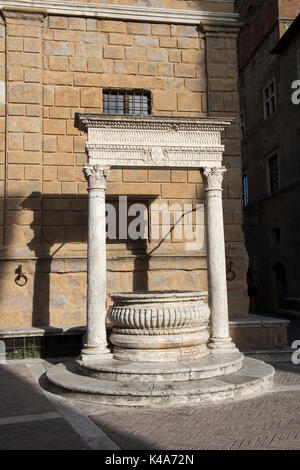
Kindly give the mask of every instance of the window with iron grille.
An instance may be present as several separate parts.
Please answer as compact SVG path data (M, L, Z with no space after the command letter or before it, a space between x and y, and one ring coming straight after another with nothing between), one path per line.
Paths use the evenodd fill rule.
M277 154L272 157L268 159L269 175L270 193L274 193L280 189L279 170L279 165L278 156Z
M151 92L146 90L125 90L107 89L103 91L103 110L104 114L134 115L151 115Z
M276 110L276 97L275 84L275 80L273 79L266 88L265 87L263 91L264 109L264 118L266 119L272 115Z

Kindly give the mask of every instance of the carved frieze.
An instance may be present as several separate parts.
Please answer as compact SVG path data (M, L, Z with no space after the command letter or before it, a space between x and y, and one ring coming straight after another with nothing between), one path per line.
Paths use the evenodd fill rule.
M164 117L145 116L141 117L129 116L117 116L82 114L76 114L76 124L80 129L88 132L88 140L86 146L90 163L98 163L102 166L121 167L165 167L198 168L202 166L221 166L224 147L221 142L221 132L232 122L228 119L223 119Z

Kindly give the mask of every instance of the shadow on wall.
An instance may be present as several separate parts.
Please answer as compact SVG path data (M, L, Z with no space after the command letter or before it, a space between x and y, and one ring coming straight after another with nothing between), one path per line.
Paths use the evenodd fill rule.
M55 308L59 308L60 301L63 312L64 301L58 293L53 295L53 285L51 293L51 273L68 274L72 275L72 268L68 269L63 261L68 260L70 266L80 263L81 271L84 275L84 285L86 281L86 248L87 238L88 196L82 196L66 194L59 197L54 194L42 194L38 192L33 192L21 204L22 211L8 211L10 230L7 242L9 250L14 249L15 238L19 239L17 234L14 238L14 232L18 231L19 217L32 211L30 227L26 227L26 215L23 228L25 232L18 242L22 252L16 253L16 258L25 260L32 258L36 260L34 272L32 302L32 326L37 327L50 326L52 322L50 316L51 307L50 300L55 303ZM107 239L108 251L114 250L116 245L122 245L130 254L135 255L132 287L132 291L143 291L148 290L148 271L149 265L146 250L146 240L135 242ZM68 286L71 292L79 297L85 313L85 296L86 284L81 288L79 293L75 291L79 288L76 284ZM110 285L110 291L120 292L118 285ZM64 319L65 324L71 324L69 317Z

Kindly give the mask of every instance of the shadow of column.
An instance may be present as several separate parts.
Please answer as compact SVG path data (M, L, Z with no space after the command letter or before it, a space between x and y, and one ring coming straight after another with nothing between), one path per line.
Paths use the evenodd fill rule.
M44 239L43 234L43 223L42 219L43 213L43 199L41 193L32 193L30 197L41 198L41 211L33 210L34 215L33 220L30 226L34 234L32 239L27 245L31 251L33 251L36 260L34 278L33 294L32 317L32 326L37 327L46 326L50 326L50 280L51 264L52 260L50 256L50 251L52 244Z

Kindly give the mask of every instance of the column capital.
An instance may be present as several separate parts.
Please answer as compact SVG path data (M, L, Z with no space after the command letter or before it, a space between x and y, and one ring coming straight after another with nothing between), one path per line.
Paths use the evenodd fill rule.
M84 166L83 170L85 177L88 182L88 190L92 190L97 189L106 191L107 178L109 174L110 168L111 167L104 167L97 164L94 165L88 164Z
M204 183L204 187L205 191L216 190L222 191L222 184L224 175L227 171L225 167L217 167L209 168L211 167L206 167L201 170L202 172Z

